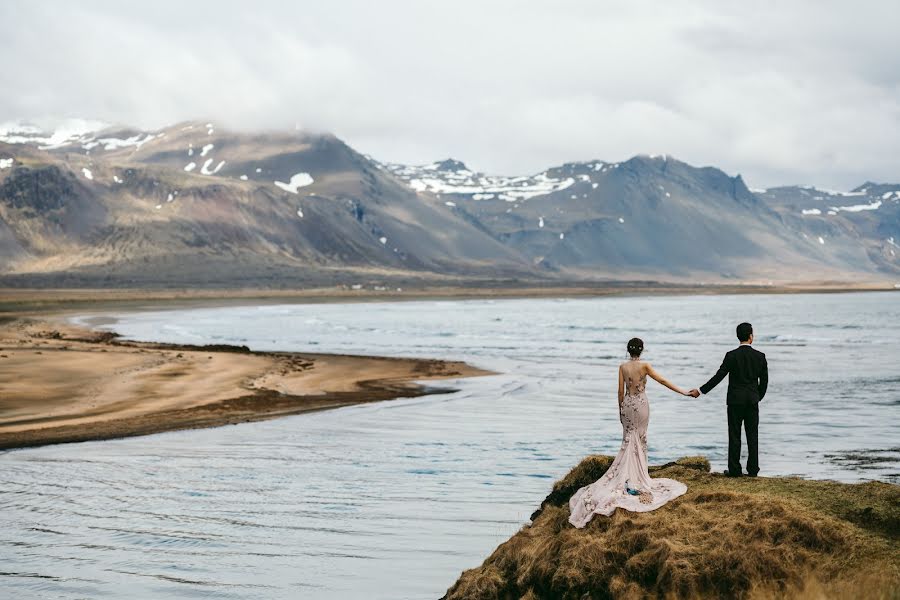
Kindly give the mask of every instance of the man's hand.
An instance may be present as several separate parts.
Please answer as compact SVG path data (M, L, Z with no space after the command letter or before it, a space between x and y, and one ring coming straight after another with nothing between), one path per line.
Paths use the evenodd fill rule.
M688 395L694 398L698 398L701 394L701 392L697 389L693 389L688 392Z

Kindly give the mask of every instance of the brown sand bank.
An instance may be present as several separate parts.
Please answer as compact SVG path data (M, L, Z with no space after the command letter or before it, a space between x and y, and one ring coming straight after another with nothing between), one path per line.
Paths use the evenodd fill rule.
M448 361L279 352L252 352L244 346L191 346L119 341L114 334L84 329L47 319L8 318L0 323L0 449L141 435L181 429L218 426L401 397L411 397L435 392L415 382L490 374L464 363Z

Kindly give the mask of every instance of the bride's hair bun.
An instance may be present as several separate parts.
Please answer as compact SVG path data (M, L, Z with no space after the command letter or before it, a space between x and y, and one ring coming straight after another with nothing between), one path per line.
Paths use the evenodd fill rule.
M643 341L639 338L635 338L630 339L627 346L628 353L633 357L639 357L643 351L644 345Z

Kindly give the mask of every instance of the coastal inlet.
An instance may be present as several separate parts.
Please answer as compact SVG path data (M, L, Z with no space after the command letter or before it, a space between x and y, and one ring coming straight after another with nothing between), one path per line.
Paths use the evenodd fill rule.
M0 489L0 588L17 597L104 598L212 597L217 598L439 598L463 570L475 567L525 523L553 485L588 454L615 454L622 438L616 408L616 370L631 336L644 338L647 359L670 380L686 388L699 385L715 372L725 351L735 346L734 325L745 319L755 324L756 347L768 356L771 388L761 408L760 438L762 475L798 475L816 479L897 481L900 470L895 451L900 434L900 305L894 292L841 294L633 297L324 304L213 308L109 315L117 320L108 326L126 338L186 344L236 344L264 351L326 352L459 360L500 374L432 384L459 389L454 393L408 398L233 426L3 452L0 459L5 484ZM657 465L685 456L706 455L715 471L724 468L726 441L724 386L696 400L677 396L650 383L649 459Z

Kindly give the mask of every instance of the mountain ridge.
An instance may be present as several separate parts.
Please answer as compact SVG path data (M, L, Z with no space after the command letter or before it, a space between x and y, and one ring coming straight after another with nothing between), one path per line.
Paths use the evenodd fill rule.
M304 132L233 132L210 121L189 121L153 131L114 125L91 131L73 124L67 132L46 132L32 126L0 126L0 283L71 281L76 283L237 285L331 284L365 276L388 279L412 276L438 280L507 278L540 281L635 279L732 281L736 279L885 279L900 273L894 241L899 240L900 185L865 184L854 191L828 195L835 205L815 215L812 203L827 203L816 189L789 185L754 194L739 175L731 176L714 167L695 167L667 155L637 155L621 162L591 161L565 163L528 176L495 176L478 173L453 157L420 166L383 163L361 154L332 134Z

